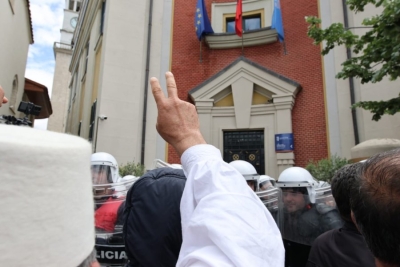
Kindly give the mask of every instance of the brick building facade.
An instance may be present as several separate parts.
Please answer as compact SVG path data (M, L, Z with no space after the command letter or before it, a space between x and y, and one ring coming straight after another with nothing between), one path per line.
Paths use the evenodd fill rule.
M318 1L302 0L281 0L281 9L285 34L286 54L282 43L277 40L271 43L245 47L243 57L246 61L255 63L258 67L262 67L299 84L299 90L295 97L291 118L292 130L294 137L294 164L287 165L305 166L310 159L320 159L328 156L327 129L325 114L325 102L320 47L313 45L312 41L307 35L307 26L304 17L311 15L318 15ZM196 0L175 0L173 18L172 65L171 69L175 76L179 92L179 97L190 101L190 91L219 73L230 64L242 56L242 48L213 49L209 47L206 40L202 42L202 62L199 61L200 53L200 45L194 30L194 20ZM228 3L233 1L219 0L205 0L207 11L213 26L212 15L213 5L220 3ZM173 148L169 146L168 153L168 162L178 162L179 158ZM256 1L243 1L243 7L245 12L246 3L257 2ZM274 145L267 141L264 146ZM267 6L273 6L273 2L271 1ZM271 25L264 25L266 29ZM216 34L225 35L219 33L214 30ZM246 32L243 37L246 39Z

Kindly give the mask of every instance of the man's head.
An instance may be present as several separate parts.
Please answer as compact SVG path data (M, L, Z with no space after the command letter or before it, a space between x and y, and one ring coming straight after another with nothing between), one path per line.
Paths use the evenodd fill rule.
M369 248L379 262L396 266L400 266L400 149L396 149L390 151L378 154L367 160L361 167L356 177L356 181L352 188L351 208L352 212L352 216L359 230L363 235Z
M250 188L254 191L258 191L259 189L258 185L259 186L258 182L260 175L258 175L256 170L252 164L246 161L240 160L236 160L229 163L229 164L237 170L245 179Z
M291 187L287 188L282 188L283 202L284 206L287 211L287 212L291 213L304 209L307 204L309 204L308 196L307 195L307 191L305 187Z
M291 213L303 209L308 203L315 203L315 199L316 195L315 189L317 182L313 178L311 174L305 169L300 167L291 167L286 169L281 173L277 182L276 186L282 189L283 195L283 202L286 210Z
M332 194L335 200L338 209L343 220L348 222L352 222L351 217L350 199L351 197L351 188L355 182L355 178L357 171L363 163L356 163L347 165L338 170L333 177L331 184Z
M94 198L101 198L105 196L109 196L113 194L114 189L115 189L113 185L121 181L121 177L119 175L119 171L117 162L115 158L110 154L103 152L98 152L91 155L91 169L93 188Z
M259 190L262 191L263 191L274 188L276 180L266 175L260 175L259 184Z
M119 173L118 164L115 158L110 154L103 152L98 152L91 155L91 164L92 176L93 184L102 184L117 183L120 178Z

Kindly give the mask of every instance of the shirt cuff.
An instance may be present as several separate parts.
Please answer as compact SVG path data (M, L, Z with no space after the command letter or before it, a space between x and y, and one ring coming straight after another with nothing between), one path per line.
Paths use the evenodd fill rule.
M191 147L185 150L181 157L181 162L184 170L189 173L192 167L198 163L202 162L203 161L218 160L222 160L221 154L220 150L213 146L208 144L200 144Z

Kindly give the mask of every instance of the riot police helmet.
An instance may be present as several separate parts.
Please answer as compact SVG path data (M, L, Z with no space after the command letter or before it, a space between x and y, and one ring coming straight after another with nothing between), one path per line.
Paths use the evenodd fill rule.
M103 152L98 152L91 155L91 160L92 180L93 184L110 184L119 182L120 178L118 164L115 158L111 154Z
M283 192L285 189L289 188L294 191L304 194L308 195L309 200L311 203L315 203L316 192L315 189L318 183L313 177L306 169L299 167L289 167L283 171L280 175L276 184L276 186L282 189Z
M259 189L259 180L260 176L252 164L246 161L240 160L236 160L229 163L229 164L237 170L245 179L247 183L253 191L258 191Z
M275 179L267 175L260 175L259 184L259 190L262 191L267 190L271 188L275 187L275 183L276 183Z

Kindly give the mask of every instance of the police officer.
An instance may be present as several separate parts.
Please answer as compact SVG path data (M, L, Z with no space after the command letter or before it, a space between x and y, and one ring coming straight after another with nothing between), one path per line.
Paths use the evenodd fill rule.
M324 188L318 188L318 182L314 180L310 173L306 169L298 167L290 167L282 172L276 184L282 191L282 196L281 205L279 205L279 225L284 242L286 252L285 257L285 267L302 267L306 266L309 253L312 244L316 237L328 230L342 227L342 222L339 214L332 200L329 185Z
M96 245L98 261L104 266L123 266L127 260L122 235L123 219L123 215L127 190L132 184L136 180L134 176L128 176L120 178L118 164L115 158L110 154L103 152L98 152L91 155L91 168L95 209Z
M240 160L236 160L229 163L232 166L244 177L247 183L252 190L256 192L259 191L259 180L260 176L252 164L246 161Z

